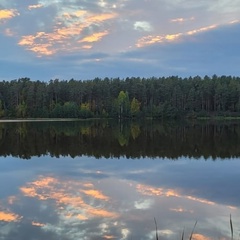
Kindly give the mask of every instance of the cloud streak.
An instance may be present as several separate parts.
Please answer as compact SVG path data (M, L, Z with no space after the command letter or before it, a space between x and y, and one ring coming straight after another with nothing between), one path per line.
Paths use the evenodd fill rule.
M54 27L54 31L49 33L43 32L38 32L34 35L27 35L22 37L18 44L35 53L39 56L46 55L52 55L56 53L66 51L71 52L79 50L87 48L81 43L88 43L90 49L92 43L100 41L104 36L108 34L108 31L104 30L106 31L92 33L90 29L92 25L100 25L107 21L117 16L114 14L102 14L96 15L90 14L85 11L78 11L72 14L66 13L62 15L63 19Z

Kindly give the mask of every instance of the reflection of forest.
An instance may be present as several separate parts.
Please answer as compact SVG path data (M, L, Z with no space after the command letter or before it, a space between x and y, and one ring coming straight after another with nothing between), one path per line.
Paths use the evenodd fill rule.
M162 122L128 122L120 123L114 122L108 121L43 122L0 123L0 156L6 156L10 155L26 159L36 156L49 154L56 157L63 156L69 156L74 157L84 155L93 156L98 158L103 157L107 158L125 156L131 158L149 157L153 158L157 157L176 158L183 156L198 158L202 156L206 158L211 157L227 158L240 156L240 124L235 122L214 123L210 122L199 123Z

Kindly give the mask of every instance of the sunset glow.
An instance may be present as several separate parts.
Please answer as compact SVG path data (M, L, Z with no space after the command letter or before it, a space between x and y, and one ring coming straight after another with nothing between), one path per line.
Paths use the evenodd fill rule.
M186 1L180 0L176 1L142 0L117 0L113 2L103 0L83 1L79 2L74 0L67 3L63 0L49 1L45 0L27 1L9 0L3 0L0 5L0 38L4 50L2 54L2 79L16 79L22 76L47 81L56 77L60 79L91 79L97 77L103 78L107 77L111 78L116 77L125 78L131 76L137 77L168 76L176 75L181 77L213 75L239 75L240 71L237 64L240 60L239 47L237 42L240 25L240 19L239 14L240 6L237 1L229 2L222 0L216 2L208 1Z

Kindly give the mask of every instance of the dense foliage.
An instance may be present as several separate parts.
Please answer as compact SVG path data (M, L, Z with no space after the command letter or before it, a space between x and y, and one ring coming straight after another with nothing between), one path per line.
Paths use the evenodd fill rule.
M79 80L50 80L49 82L33 81L28 78L23 78L16 80L0 82L0 118L27 118L35 117L43 118L47 117L60 118L78 118L101 117L126 118L138 117L169 118L175 118L183 116L191 117L215 115L234 116L240 116L240 77L223 76L219 77L214 75L211 77L205 76L204 78L198 77L181 78L176 76L156 78L135 78L135 77L123 79L116 78L112 79L107 78L103 79L96 78L92 80L83 81Z

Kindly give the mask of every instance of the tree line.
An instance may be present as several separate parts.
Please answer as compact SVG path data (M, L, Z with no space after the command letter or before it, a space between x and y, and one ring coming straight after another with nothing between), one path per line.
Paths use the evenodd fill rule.
M118 78L96 78L92 80L61 80L55 79L48 82L30 80L29 78L21 78L17 80L5 81L0 81L0 118L90 118L94 117L129 118L143 117L162 118L196 117L217 115L230 116L240 116L240 77L214 75L211 77L207 76L203 77L198 76L186 78L182 78L177 76L144 78L134 77L122 79Z

